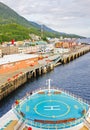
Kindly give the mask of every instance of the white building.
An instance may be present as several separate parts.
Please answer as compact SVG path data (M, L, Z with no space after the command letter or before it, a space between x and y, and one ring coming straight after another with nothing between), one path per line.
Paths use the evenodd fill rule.
M0 59L2 56L2 50L0 48Z
M64 53L68 53L70 50L70 48L54 48L54 52L55 54L58 53L62 53L60 54Z

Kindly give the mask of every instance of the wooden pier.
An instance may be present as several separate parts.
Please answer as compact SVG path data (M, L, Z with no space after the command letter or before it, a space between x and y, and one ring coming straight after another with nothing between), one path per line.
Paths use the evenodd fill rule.
M22 85L28 81L29 81L33 78L37 77L38 76L46 73L53 70L54 69L54 65L51 63L47 63L49 64L39 64L32 67L28 67L23 69L20 69L14 72L0 75L0 79L1 77L2 79L0 83L0 100L7 96L8 94L15 90Z
M88 46L84 46L77 50L73 52L73 51L67 54L64 54L61 59L61 63L64 64L69 63L69 62L74 60L74 59L78 58L83 55L89 52L90 52L90 45Z
M67 53L69 54L64 54L61 56L62 55L57 56L56 60L51 60L53 59L49 57L48 59L47 57L47 61L45 59L41 60L42 61L37 64L33 66L28 66L25 68L18 69L14 72L8 72L4 74L0 74L0 100L7 96L10 93L15 90L22 85L28 81L32 80L31 79L46 73L53 70L57 63L58 65L60 64L64 64L68 63L73 60L89 52L90 52L90 46L84 46L79 49L73 52ZM55 55L51 56L54 57L55 57ZM47 62L48 60L51 62Z

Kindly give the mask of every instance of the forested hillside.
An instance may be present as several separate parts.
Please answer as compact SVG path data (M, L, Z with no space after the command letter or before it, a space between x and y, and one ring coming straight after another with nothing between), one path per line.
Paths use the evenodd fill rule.
M28 39L30 38L30 34L32 33L40 36L41 34L41 25L36 24L38 23L31 22L27 20L23 17L21 16L13 10L4 4L0 2L0 43L1 43L5 41L10 41L12 39L19 40L23 40ZM49 28L44 25L43 32L43 38L44 40L47 36L50 37L58 37L62 36L65 37L79 37L81 36L69 34L57 32Z

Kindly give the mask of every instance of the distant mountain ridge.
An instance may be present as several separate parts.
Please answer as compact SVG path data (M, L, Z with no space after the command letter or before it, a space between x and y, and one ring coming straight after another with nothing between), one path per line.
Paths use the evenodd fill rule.
M42 27L44 31L52 32L56 33L65 34L67 33L59 32L58 32L50 28L43 24L41 25L36 23L32 21L29 22L34 26L38 28L41 28Z
M12 9L1 2L0 3L0 42L7 41L9 41L11 39L22 40L31 38L30 37L30 35L28 34L33 33L40 36L41 34L41 25L38 24L34 22L30 21L29 21L23 17L21 16ZM44 25L43 24L44 36L44 37L48 36L49 37L59 37L60 39L60 36L67 37L79 37L81 36L69 34L58 32Z
M36 23L32 21L29 22L34 26L38 28L43 28L44 31L52 32L56 32L56 31L48 27L43 24L41 24L41 25Z
M59 32L52 29L43 24L41 25L36 23L32 21L29 22L34 26L38 28L43 28L43 31L52 32L55 34L61 35L70 36L81 37L83 37L75 34L68 34L63 32Z

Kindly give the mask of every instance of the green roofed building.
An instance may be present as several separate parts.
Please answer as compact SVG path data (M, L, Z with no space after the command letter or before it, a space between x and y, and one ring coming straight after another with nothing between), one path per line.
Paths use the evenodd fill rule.
M48 43L45 41L36 41L36 43L35 41L36 45L46 45Z

